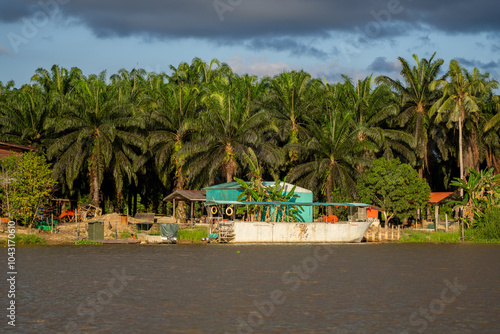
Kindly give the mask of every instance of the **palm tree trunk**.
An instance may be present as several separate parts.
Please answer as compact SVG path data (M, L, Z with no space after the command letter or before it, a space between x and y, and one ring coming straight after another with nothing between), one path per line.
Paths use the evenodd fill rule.
M462 128L462 118L460 115L459 120L459 157L460 175L460 179L463 179L464 175L463 156L463 147ZM460 196L463 197L463 190L464 189L460 188Z
M332 201L332 194L333 192L331 178L331 171L326 181L327 183L327 195L327 202L331 203ZM333 209L330 205L329 207L328 205L327 210L328 215L332 215L333 213Z
M99 194L98 175L97 168L95 159L90 158L94 161L92 161L91 172L91 189L92 205L99 207Z

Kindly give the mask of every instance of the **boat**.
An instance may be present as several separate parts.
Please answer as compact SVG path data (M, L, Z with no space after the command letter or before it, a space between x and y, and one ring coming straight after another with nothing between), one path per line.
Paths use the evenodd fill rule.
M217 232L219 242L236 243L358 243L362 241L365 233L374 220L366 218L366 208L371 205L360 203L308 203L286 202L262 202L240 201L227 201L213 200L205 203L210 213L226 213L226 219L223 214L217 217L210 216L211 232ZM335 223L320 221L305 222L295 221L259 221L237 220L235 213L237 206L251 206L254 205L271 206L273 210L287 210L290 206L301 208L305 206L320 206L327 207L332 206L337 207L342 206L350 209L349 220Z

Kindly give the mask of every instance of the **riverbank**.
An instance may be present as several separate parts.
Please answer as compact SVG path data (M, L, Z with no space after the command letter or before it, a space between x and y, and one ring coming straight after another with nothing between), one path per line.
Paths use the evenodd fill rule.
M78 227L74 224L67 224L58 228L58 231L40 231L23 227L16 227L16 245L74 245L78 238ZM400 240L388 241L371 241L368 243L478 243L476 244L489 243L500 244L500 240L486 240L482 239L470 231L466 231L466 240L462 242L460 232L447 232L440 231L436 232L413 230L404 230ZM178 244L199 244L206 243L200 239L208 237L208 229L205 227L186 227L178 230ZM121 231L118 235L118 239L128 239L132 233L137 233L132 227L126 231ZM8 235L7 231L0 231L0 244L5 245ZM80 240L87 240L88 236L83 227L80 232ZM114 240L114 233L108 233L105 239ZM90 242L85 243L80 242L80 244L91 244Z
M80 228L76 223L74 224L66 224L62 225L55 231L40 231L36 229L32 229L16 226L16 245L74 245L77 240L88 240L88 234L85 228L85 224L81 224ZM183 226L178 232L178 244L205 243L200 240L209 236L207 227L189 227ZM122 240L129 239L132 234L137 235L138 233L134 225L127 228L121 227L117 234L117 239ZM5 245L8 235L7 230L0 230L0 245ZM115 234L113 230L105 231L105 240L115 240ZM78 244L93 244L90 242L81 242ZM159 235L159 232L153 231L152 234Z

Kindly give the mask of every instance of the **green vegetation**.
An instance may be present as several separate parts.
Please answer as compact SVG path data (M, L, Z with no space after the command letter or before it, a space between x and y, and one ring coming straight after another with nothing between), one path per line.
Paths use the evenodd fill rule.
M204 238L208 237L208 229L205 227L194 227L196 228L188 229L183 229L178 231L178 233L177 237L179 241L189 241L193 242L197 241L201 241L202 238Z
M461 201L455 202L457 208L463 208L464 214L463 216L465 224L468 228L465 232L468 237L473 240L500 240L500 175L494 175L493 168L478 172L468 167L470 175L466 180L456 178L452 183L458 187L464 192L464 196Z
M43 206L49 198L52 188L55 183L52 178L52 172L44 157L37 155L31 151L20 156L12 154L7 158L1 159L3 184L2 200L5 211L9 217L20 220L22 223L31 227L34 223L38 208Z
M35 234L16 234L14 238L15 245L43 245L47 243L45 239ZM7 240L4 240L4 245L7 245Z
M131 233L128 231L124 231L120 232L120 238L123 239L129 238L131 237Z
M80 240L75 242L75 245L102 245L102 242L88 240L86 239L82 239Z
M400 242L413 242L418 243L425 242L448 243L456 243L461 241L460 233L456 232L454 233L438 232L416 231L406 231L403 235L400 240Z
M358 194L361 202L374 204L386 210L387 217L384 221L388 221L394 217L405 218L415 214L416 209L421 209L427 202L430 196L430 188L425 179L420 179L417 172L408 164L403 164L397 159L387 160L383 158L374 161L369 169L365 171L358 181Z

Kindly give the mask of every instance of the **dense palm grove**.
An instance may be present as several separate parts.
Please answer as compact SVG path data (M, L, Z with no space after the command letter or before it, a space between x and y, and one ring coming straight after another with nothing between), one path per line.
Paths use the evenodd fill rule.
M354 81L347 77L335 85L316 78L303 71L284 72L272 78L235 74L228 65L213 60L207 63L199 59L173 67L170 75L150 73L140 69L122 70L108 78L105 74L84 76L78 68L67 69L54 65L50 70L39 68L29 83L16 90L13 82L0 83L0 141L33 146L52 164L54 176L58 183L54 197L86 198L111 210L121 210L127 205L131 209L139 196L140 201L151 210L159 211L161 200L166 194L179 189L197 189L211 184L230 181L235 177L246 179L251 170L245 155L251 148L262 166L264 179L284 179L313 190L318 200L336 201L335 194L341 194L349 199L356 199L356 180L374 159L397 157L414 167L422 178L427 178L433 191L449 189L452 178L462 176L468 167L479 170L490 166L500 173L500 123L498 83L476 69L468 71L452 60L447 68L442 59L420 59L415 56L410 62L400 57L402 81L384 76Z

